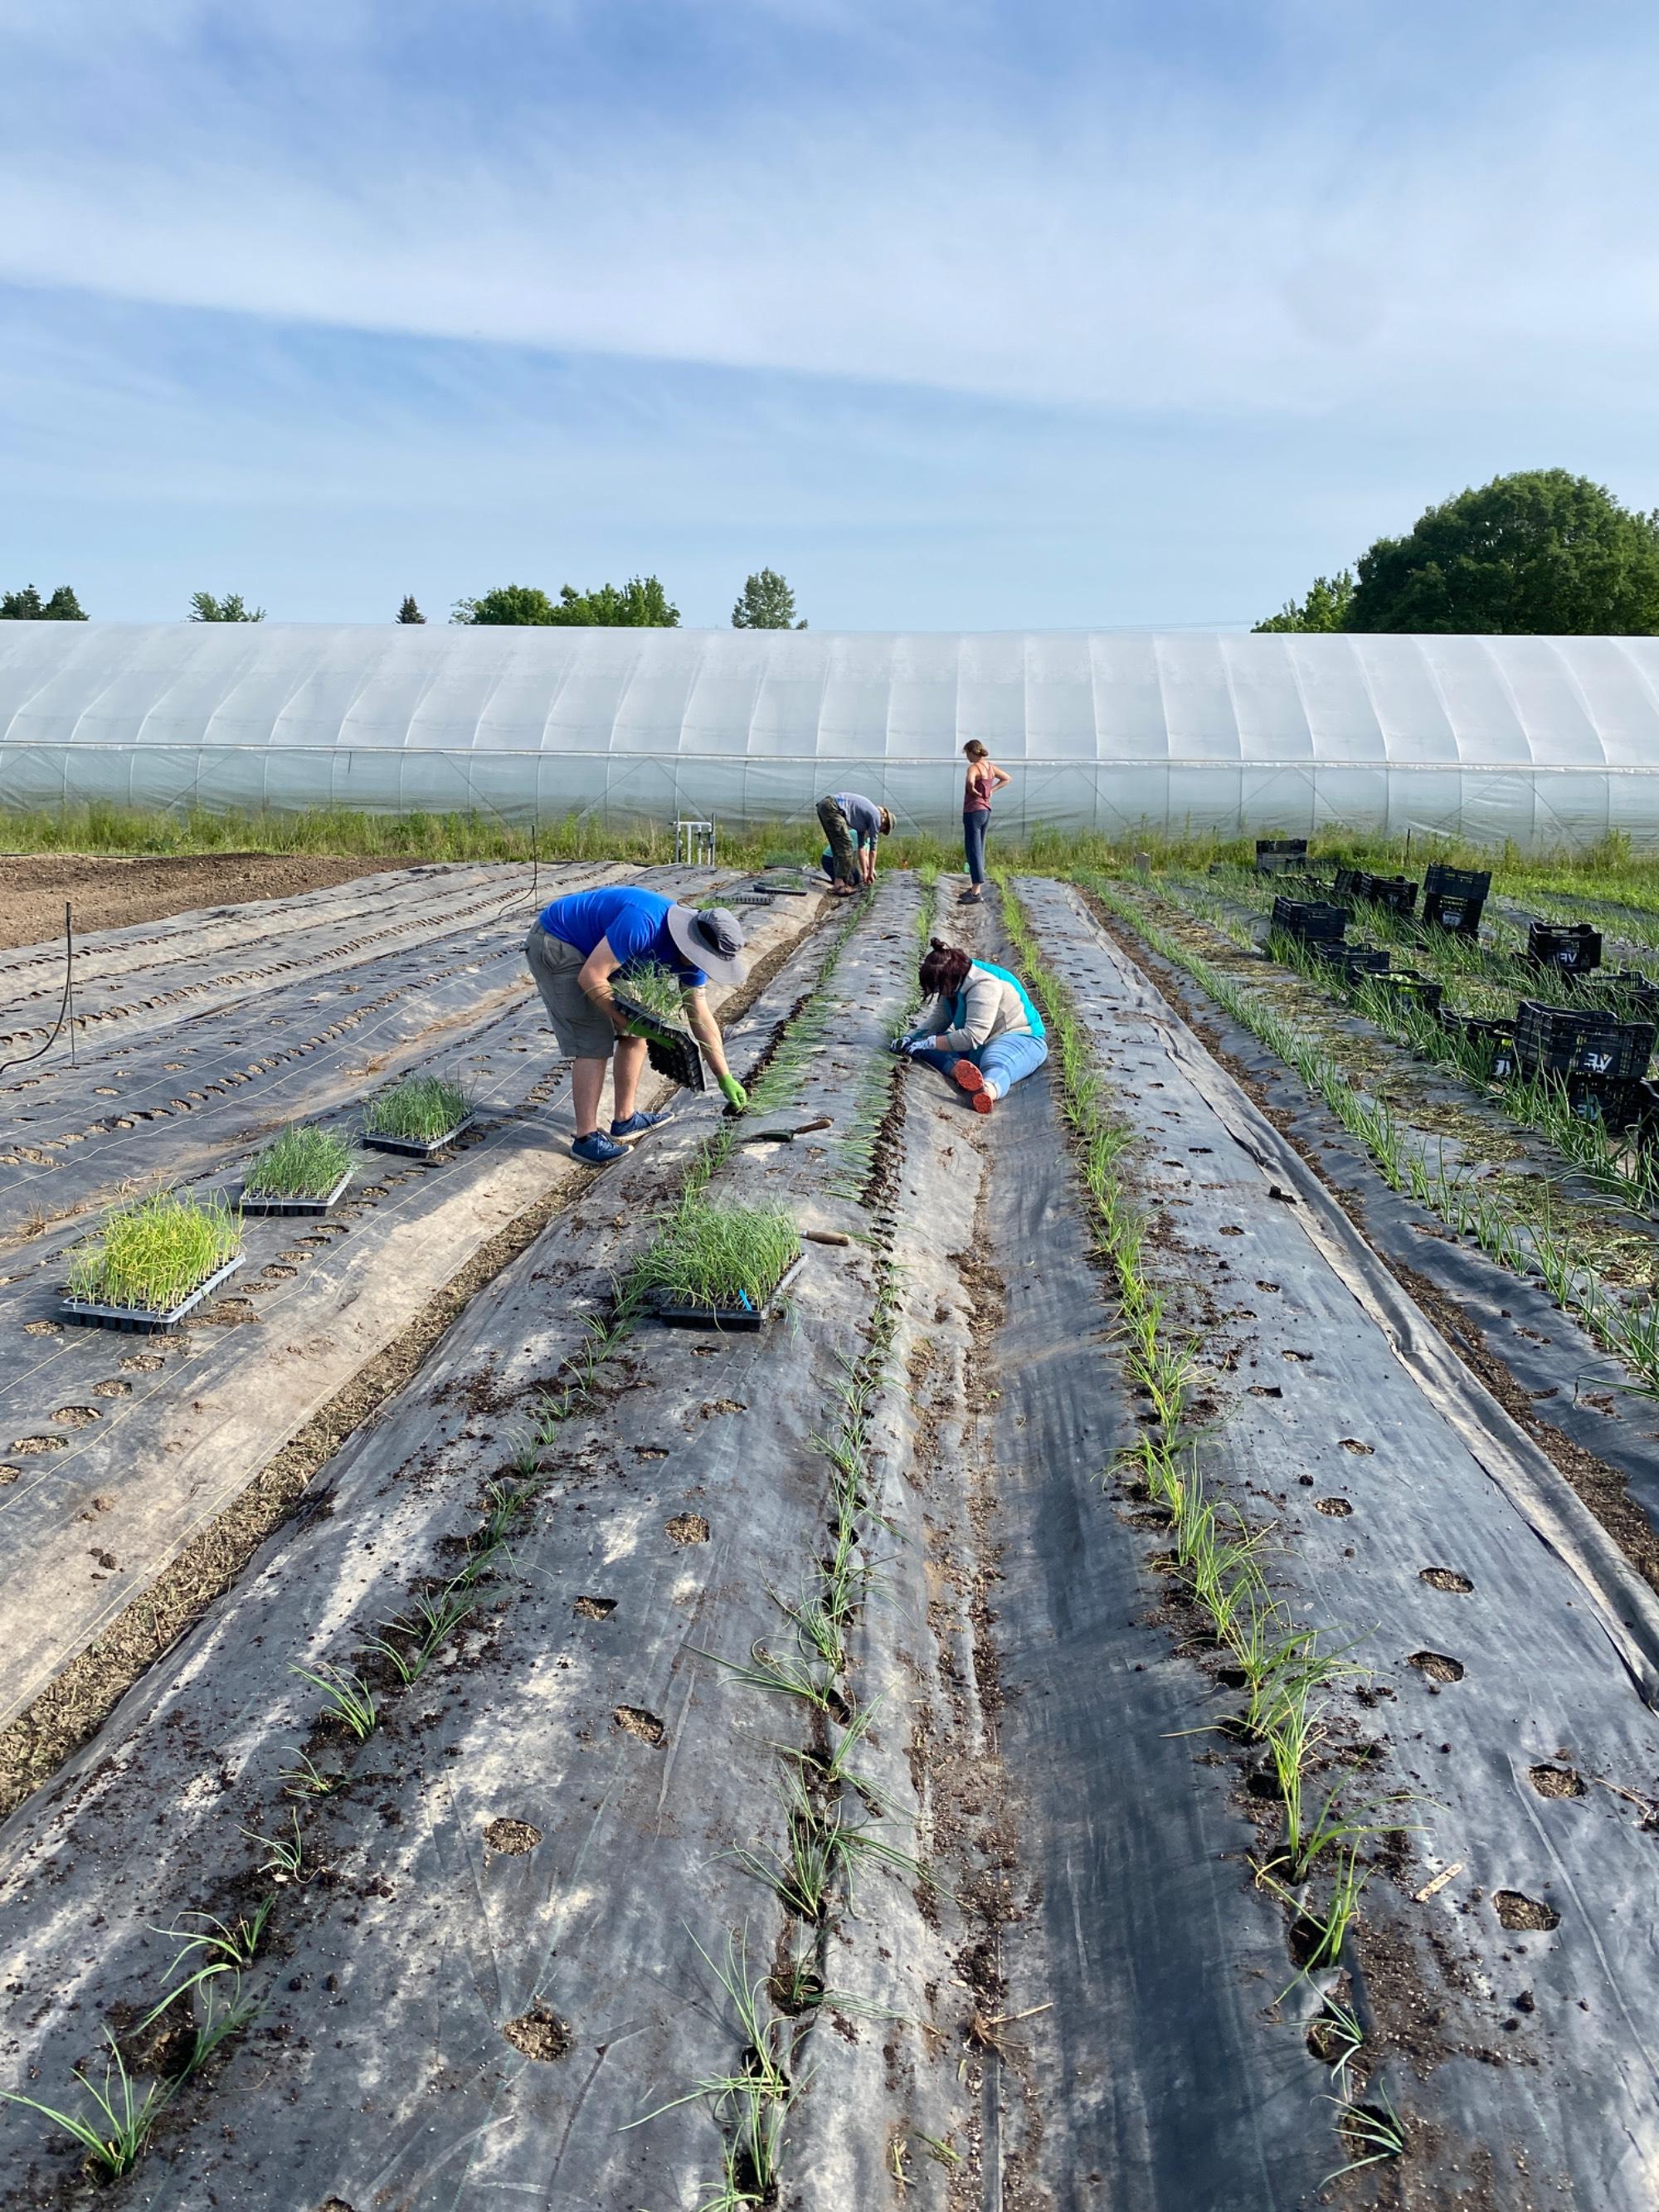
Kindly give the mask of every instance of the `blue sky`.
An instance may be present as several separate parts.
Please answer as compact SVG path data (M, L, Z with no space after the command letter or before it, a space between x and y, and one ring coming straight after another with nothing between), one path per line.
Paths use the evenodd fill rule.
M240 590L287 620L385 620L410 590L432 617L496 581L589 584L654 569L692 623L723 623L750 568L781 567L816 628L1244 625L1447 493L1514 466L1567 465L1659 506L1652 95L1659 19L1631 5L1278 0L0 0L0 586L71 580L98 617L177 617L194 589Z

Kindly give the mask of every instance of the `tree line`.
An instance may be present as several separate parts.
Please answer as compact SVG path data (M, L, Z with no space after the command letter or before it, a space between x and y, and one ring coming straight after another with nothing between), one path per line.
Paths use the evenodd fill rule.
M1315 579L1305 597L1254 626L1258 632L1560 635L1653 635L1659 632L1659 515L1627 509L1605 487L1559 469L1505 475L1430 507L1404 537L1380 537L1350 568Z
M621 587L607 583L586 592L565 584L556 601L539 587L507 584L456 603L450 620L465 625L678 627L681 617L657 576L633 577ZM797 617L793 593L782 575L768 568L750 575L732 614L732 626L742 629L806 629L806 620ZM0 595L0 619L84 621L88 619L71 586L61 586L46 599L32 584ZM191 597L189 620L197 623L261 623L266 609L250 605L238 592L218 596L203 590ZM413 595L405 595L395 619L401 624L424 624L427 619Z

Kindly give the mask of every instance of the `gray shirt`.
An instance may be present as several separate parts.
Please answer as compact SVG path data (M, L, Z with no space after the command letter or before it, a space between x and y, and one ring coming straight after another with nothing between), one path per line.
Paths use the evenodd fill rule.
M835 794L836 803L841 809L853 831L858 845L874 847L880 834L880 811L872 801L860 794L845 793Z

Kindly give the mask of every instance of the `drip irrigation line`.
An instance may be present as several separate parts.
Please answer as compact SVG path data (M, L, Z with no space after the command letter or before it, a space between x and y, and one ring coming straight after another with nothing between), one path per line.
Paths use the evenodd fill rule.
M62 1031L67 1019L70 1024L70 1065L77 1065L72 1014L74 971L71 902L64 902L64 946L65 965L64 988L57 1019L45 1041L35 1049L0 1064L0 1076L46 1054Z

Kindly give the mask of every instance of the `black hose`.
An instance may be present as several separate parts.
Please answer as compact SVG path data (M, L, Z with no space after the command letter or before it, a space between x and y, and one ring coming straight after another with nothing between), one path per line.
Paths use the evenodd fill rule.
M62 1030L71 1006L73 977L72 909L70 902L66 902L64 927L65 948L65 975L63 995L58 1015L52 1030L41 1046L30 1052L0 1064L0 1076L44 1054L56 1040ZM71 1049L74 1042L71 1030Z

